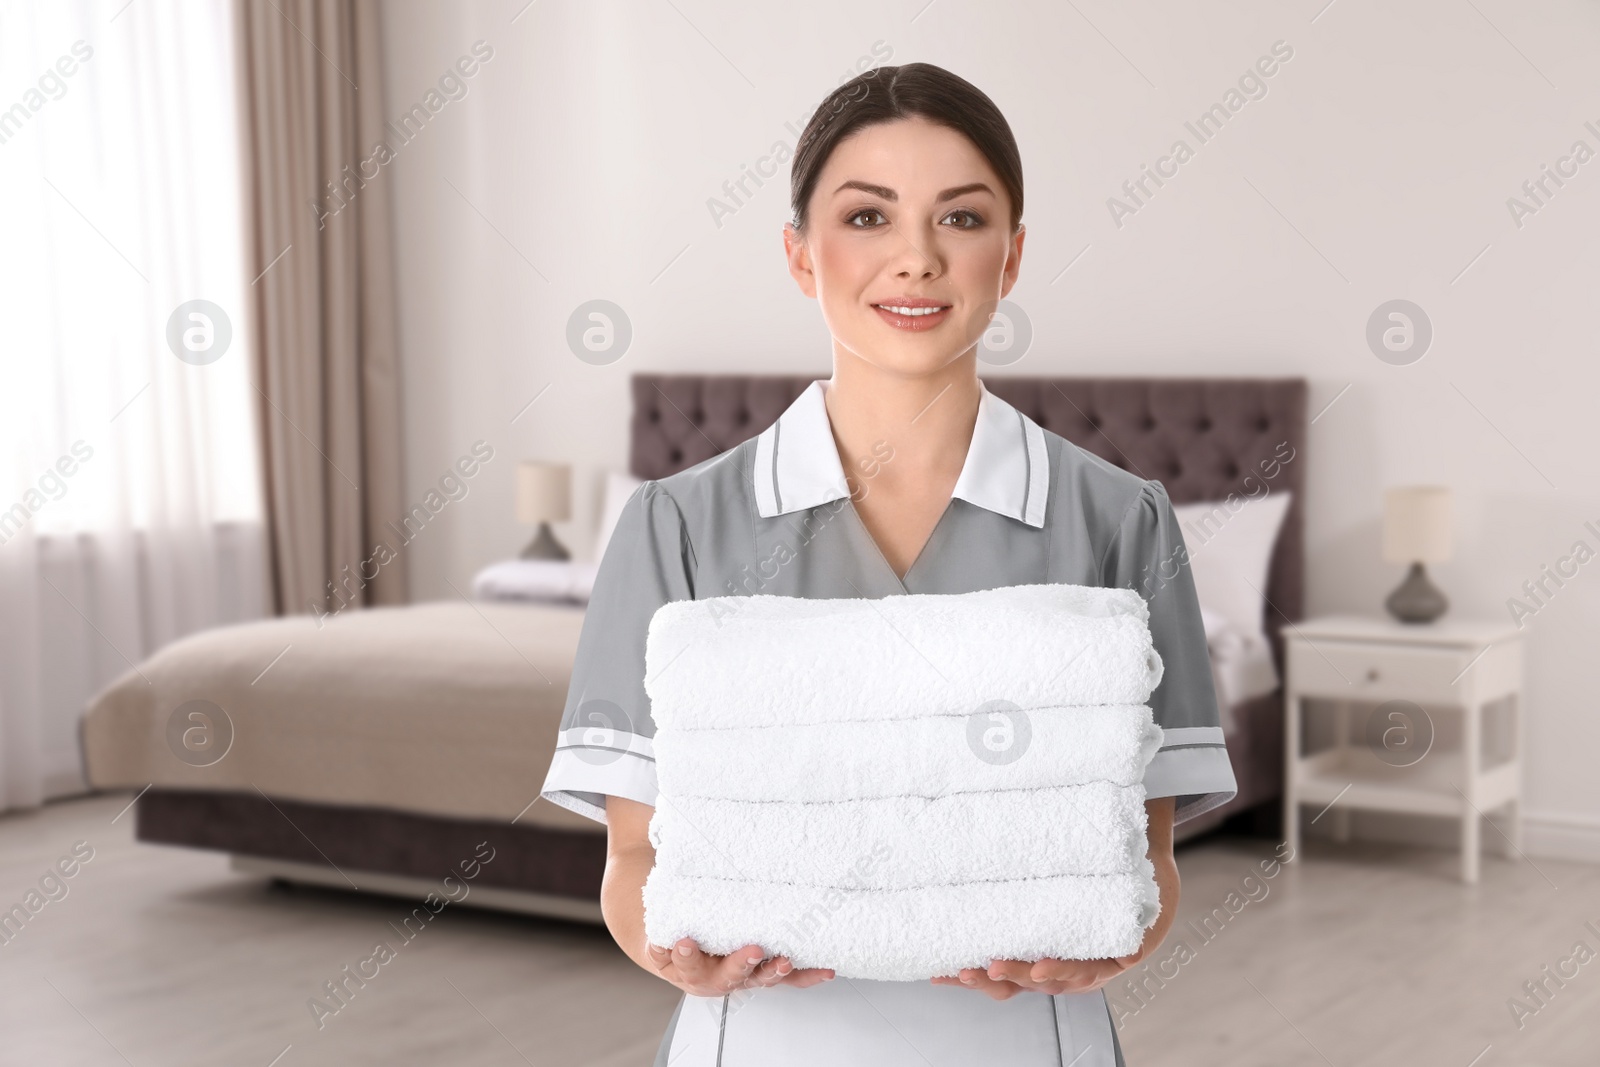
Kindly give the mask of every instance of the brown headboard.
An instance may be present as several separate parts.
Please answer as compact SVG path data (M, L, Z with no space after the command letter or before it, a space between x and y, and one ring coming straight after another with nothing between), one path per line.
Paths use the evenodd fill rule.
M1264 485L1292 495L1269 570L1264 620L1281 674L1284 667L1283 624L1303 618L1305 453L1307 386L1304 378L1069 378L985 377L984 385L1050 431L1139 476L1160 481L1175 504L1261 494ZM813 375L634 375L630 470L638 478L661 478L698 463L763 431L813 380L831 376L826 370Z

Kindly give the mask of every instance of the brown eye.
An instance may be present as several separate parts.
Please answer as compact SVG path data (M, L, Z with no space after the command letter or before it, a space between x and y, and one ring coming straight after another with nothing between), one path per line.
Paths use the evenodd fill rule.
M869 208L858 211L847 218L847 223L854 224L857 219L867 215L876 216L882 219L882 214L876 209ZM856 228L869 228L864 226Z
M945 217L948 219L963 216L971 220L969 224L956 227L958 228L977 228L983 224L982 218L975 213L965 209L960 209Z

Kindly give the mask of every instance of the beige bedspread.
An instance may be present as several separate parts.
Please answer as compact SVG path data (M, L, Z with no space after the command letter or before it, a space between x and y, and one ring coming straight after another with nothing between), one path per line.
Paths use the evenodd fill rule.
M436 815L495 818L604 833L599 823L536 798L552 757L583 615L582 605L472 603L460 600L351 611L317 622L311 615L279 618L207 630L170 644L96 696L83 717L82 736L88 778L96 788L142 787L261 791L270 797L385 808ZM173 728L175 710L196 699L221 707L234 731L230 748L210 766L192 765L214 758L218 749L183 748L182 729L198 727L185 713Z

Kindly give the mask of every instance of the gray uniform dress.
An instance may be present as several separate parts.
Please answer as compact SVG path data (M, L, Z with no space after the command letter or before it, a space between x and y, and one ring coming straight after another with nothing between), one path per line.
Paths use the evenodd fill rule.
M543 797L603 823L608 794L655 805L657 796L650 703L643 687L645 635L654 610L672 600L761 593L816 598L874 598L911 593L962 593L1003 586L1046 582L1137 588L1151 604L1150 628L1165 671L1149 702L1165 740L1144 774L1147 797L1175 796L1177 822L1222 805L1237 793L1224 742L1200 611L1180 529L1164 486L1122 470L1045 429L984 387L971 443L951 501L903 580L896 575L854 509L824 403L825 381L815 381L760 435L679 473L642 484L626 503L598 569L581 633L557 749L542 790ZM676 1067L786 1067L790 1064L886 1067L994 1063L1017 1067L1121 1067L1123 1061L1104 992L1053 995L1023 992L1000 1002L964 986L835 978L807 988L781 986L714 997L683 996L671 1019L655 1064ZM879 465L893 463L893 430L856 475L868 494Z

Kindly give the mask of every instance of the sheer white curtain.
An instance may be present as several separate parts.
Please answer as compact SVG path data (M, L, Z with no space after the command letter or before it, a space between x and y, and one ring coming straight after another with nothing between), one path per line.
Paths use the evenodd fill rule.
M262 615L266 583L245 296L260 268L244 264L232 25L227 1L0 2L0 409L0 811L82 789L77 722L89 697L162 645L198 628Z

